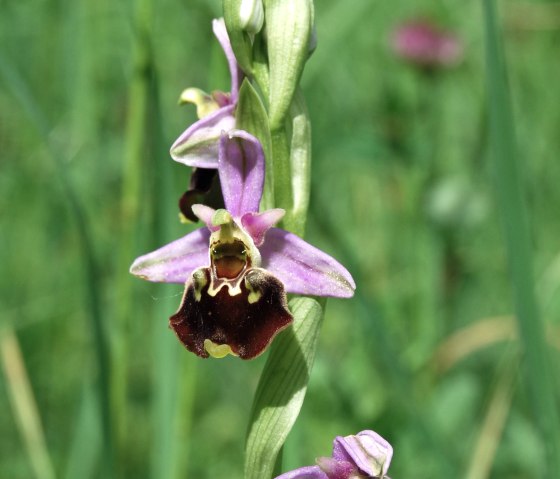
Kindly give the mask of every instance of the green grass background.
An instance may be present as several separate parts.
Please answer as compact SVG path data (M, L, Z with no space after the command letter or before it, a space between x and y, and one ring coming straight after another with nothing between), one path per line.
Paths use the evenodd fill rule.
M176 200L188 184L189 170L169 159L168 146L195 117L194 108L175 106L180 90L193 85L208 90L229 88L225 59L211 32L210 20L220 15L219 0L168 1L0 0L0 309L4 374L0 383L0 477L20 479L119 477L148 478L242 478L244 439L253 395L265 357L246 363L233 358L203 361L184 351L166 324L181 299L181 287L145 283L127 274L132 259L191 230L177 221ZM329 300L315 364L303 409L284 449L284 470L312 463L317 456L329 455L333 437L372 428L392 442L396 452L390 474L395 478L533 478L544 476L545 442L539 432L530 378L540 371L527 370L516 335L515 310L501 218L509 207L498 202L495 192L512 178L495 176L489 130L482 2L430 1L317 0L316 7L318 46L301 79L313 127L313 183L307 239L347 265L359 285L353 300ZM548 340L556 410L560 319L560 187L560 103L558 99L560 3L507 1L499 9L509 76L523 199L527 207L537 299ZM454 31L465 43L465 59L458 67L428 75L394 57L387 40L396 24L415 17L428 17ZM14 384L6 378L28 378L40 419L27 428L17 419L33 417L28 395L13 396ZM14 337L21 352L23 371L12 346ZM35 434L39 423L45 440Z

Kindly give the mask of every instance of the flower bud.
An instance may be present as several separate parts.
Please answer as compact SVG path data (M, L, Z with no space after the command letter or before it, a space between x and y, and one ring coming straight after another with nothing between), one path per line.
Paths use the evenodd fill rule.
M241 28L251 34L256 34L261 30L264 22L264 12L262 0L242 0L239 11L239 20Z
M334 442L333 449L333 458L339 461L344 460L356 465L357 469L368 477L385 477L391 461L393 453L393 447L382 437L373 431L367 430L361 432L356 435L351 435L344 437L337 437Z

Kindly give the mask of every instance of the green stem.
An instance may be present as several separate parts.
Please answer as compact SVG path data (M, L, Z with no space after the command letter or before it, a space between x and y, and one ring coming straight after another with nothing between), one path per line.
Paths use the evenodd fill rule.
M141 201L144 184L145 161L150 135L149 93L151 77L153 70L153 60L151 50L151 0L138 0L136 5L135 22L133 28L134 37L131 85L128 94L128 112L127 116L124 152L124 167L121 198L121 227L117 266L116 295L115 307L117 320L114 325L113 341L115 362L112 384L113 388L112 405L116 414L116 424L119 449L123 451L127 448L128 415L127 400L129 353L128 343L131 313L134 309L134 300L133 295L134 279L126 273L138 249L138 238L140 238Z
M53 466L47 447L39 412L17 337L11 326L0 327L0 357L3 367L12 410L28 455L36 479L55 479L56 475Z
M555 379L551 372L546 342L535 296L532 266L532 255L527 214L523 198L522 181L517 160L513 119L509 96L506 67L501 45L493 0L484 0L488 96L490 107L490 137L493 149L492 161L497 199L505 238L517 319L528 368L526 378L532 399L533 409L542 437L547 459L547 477L555 477L560 469L560 426L555 397Z

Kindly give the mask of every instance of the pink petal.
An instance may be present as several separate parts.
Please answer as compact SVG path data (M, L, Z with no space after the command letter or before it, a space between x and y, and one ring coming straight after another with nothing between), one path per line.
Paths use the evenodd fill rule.
M268 270L279 278L284 284L288 293L317 296L338 297L350 297L354 295L355 283L349 272L337 261L322 251L312 246L297 236L284 230L272 227L266 234L264 243L259 249L262 256L262 267Z
M221 135L219 153L219 175L225 206L232 216L238 218L246 213L258 211L264 184L264 172L265 164L263 151L259 141L253 136L243 130L233 130Z
M277 479L329 479L327 475L317 466L306 466L283 474L275 478Z
M209 243L210 231L206 228L201 228L181 238L135 260L130 269L131 273L146 280L155 282L176 283L184 284L188 280L195 269L210 266L209 253Z
M267 231L282 219L285 214L285 210L278 208L265 211L261 213L248 213L242 216L241 221L242 225L252 237L256 246L260 246L264 242L264 237Z
M171 147L170 152L172 158L176 161L192 167L207 168L212 168L214 169L218 167L218 158L219 140L223 131L228 131L234 128L235 124L235 119L233 115L235 105L230 105L221 108L193 124L181 134Z
M213 32L221 45L226 57L230 71L231 81L231 102L235 104L237 101L241 77L242 74L238 66L227 32L224 20L222 19L215 19L213 22Z

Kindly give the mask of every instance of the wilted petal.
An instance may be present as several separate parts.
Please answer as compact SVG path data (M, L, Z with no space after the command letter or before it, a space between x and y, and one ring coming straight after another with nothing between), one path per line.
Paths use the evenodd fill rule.
M241 221L242 225L252 237L256 246L259 246L263 243L266 232L281 220L285 214L285 210L277 208L258 213L248 213L242 216Z
M206 228L201 228L157 250L140 257L135 260L130 269L131 273L143 279L155 282L178 283L184 284L190 277L194 270L201 267L206 267L210 264L208 247L210 235L210 231Z
M285 473L275 478L278 479L329 479L327 475L323 472L319 466L307 466Z
M203 118L192 125L175 141L170 150L171 157L176 161L192 167L207 168L217 169L218 165L218 151L219 140L222 132L232 130L235 125L235 119L233 115L235 105L228 105Z
M240 84L241 76L242 75L237 63L225 25L224 18L213 20L213 31L222 47L227 59L231 77L231 99L232 103L236 103L237 101Z
M290 324L292 317L287 307L286 297L282 283L272 275L260 268L250 269L244 274L238 293L232 294L226 284L211 296L212 282L212 274L209 267L196 270L187 284L180 308L170 319L170 325L188 350L206 359L209 355L204 343L210 341L214 350L221 345L227 345L233 354L244 359L251 359L262 353L277 333Z
M287 292L296 294L337 297L352 297L355 289L355 283L349 272L337 261L322 251L312 246L297 236L281 229L273 228L266 233L264 244L259 249L262 256L262 267L268 270L279 278L284 283Z
M367 430L354 435L343 437L338 437L334 440L332 457L337 460L351 462L356 465L360 471L370 477L383 477L387 473L393 454L393 448L387 441L374 431Z
M264 170L265 166L263 149L258 140L247 132L240 130L233 130L221 135L219 150L219 173L222 192L226 208L234 217L239 217L246 213L258 211L264 184Z

